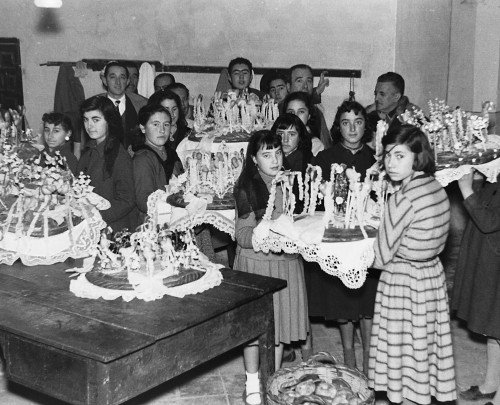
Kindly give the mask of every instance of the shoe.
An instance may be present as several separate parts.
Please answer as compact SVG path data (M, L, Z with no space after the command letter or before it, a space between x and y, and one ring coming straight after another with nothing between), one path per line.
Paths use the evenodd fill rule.
M262 397L260 391L254 392L248 392L245 390L243 394L244 395L244 399L245 405L260 405L264 402L262 402Z
M479 386L471 386L468 390L460 392L459 397L466 400L473 401L483 399L493 399L496 393L496 391L491 393L483 393L479 390Z

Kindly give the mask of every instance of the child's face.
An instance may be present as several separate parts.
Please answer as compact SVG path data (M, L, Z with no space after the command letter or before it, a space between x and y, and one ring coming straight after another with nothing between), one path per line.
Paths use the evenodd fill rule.
M176 125L179 115L179 109L175 100L171 99L164 99L160 104L168 110L171 116L172 120L171 125Z
M340 125L340 131L343 139L342 141L347 147L354 148L358 148L361 144L361 140L364 134L365 128L365 119L361 113L355 114L353 110L349 112L345 112L341 114L339 125Z
M242 90L247 89L250 85L252 78L252 74L249 68L246 64L235 64L232 68L230 75L231 83L234 89Z
M52 123L45 122L44 125L43 134L45 142L50 150L52 150L60 146L65 143L66 139L64 138L71 136L71 131L65 131L63 127L59 124L55 125Z
M170 136L171 125L170 121L170 117L164 112L157 112L152 115L147 122L145 126L141 125L140 126L141 131L145 134L146 140L151 144L158 147L164 146L168 140Z
M105 140L108 134L108 124L104 116L101 111L97 110L93 110L84 113L83 118L84 126L90 138L97 141L98 144Z
M252 157L253 161L261 172L269 176L276 176L281 169L283 162L283 152L281 148L263 149L267 146L264 145L257 153L256 155Z
M281 102L285 98L288 93L285 81L282 79L277 78L279 79L272 80L270 83L269 95L277 103Z
M304 102L301 100L291 100L286 107L286 111L287 113L291 113L299 117L304 124L306 126L309 119L310 114L308 109Z
M285 156L287 156L291 153L297 149L299 142L299 136L298 132L294 126L291 126L287 129L279 129L275 132L281 137L282 142L282 146Z
M390 144L385 147L384 165L387 173L391 180L397 182L401 182L405 184L410 181L411 177L414 173L413 165L415 158L415 153L412 152L406 144Z

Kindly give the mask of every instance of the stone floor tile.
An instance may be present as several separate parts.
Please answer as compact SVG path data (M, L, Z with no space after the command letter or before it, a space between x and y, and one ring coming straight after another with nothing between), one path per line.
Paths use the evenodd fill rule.
M241 396L243 392L245 387L245 383L246 379L245 374L241 374L233 375L221 375L224 386L227 394L234 397Z
M227 396L223 395L217 396L204 396L178 399L171 402L159 402L158 405L228 405L228 400Z
M203 376L189 380L184 383L179 387L180 397L191 397L204 396L225 395L226 393L220 376L215 376L212 375L208 376Z

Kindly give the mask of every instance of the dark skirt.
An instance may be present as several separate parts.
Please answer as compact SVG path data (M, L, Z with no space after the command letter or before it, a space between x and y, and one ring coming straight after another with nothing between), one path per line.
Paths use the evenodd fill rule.
M356 321L363 317L373 317L375 299L380 271L375 269L369 269L365 283L358 289L351 289L345 286L339 278L331 275L323 271L317 263L309 262L304 262L305 274L308 302L309 316L321 317L327 320L332 320L343 319Z

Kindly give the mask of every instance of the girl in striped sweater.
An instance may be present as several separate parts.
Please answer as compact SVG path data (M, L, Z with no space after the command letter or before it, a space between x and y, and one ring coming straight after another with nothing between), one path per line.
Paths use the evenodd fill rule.
M456 400L455 378L448 303L444 272L438 254L443 250L448 233L450 216L449 202L446 193L433 176L435 169L433 154L426 136L418 129L408 124L390 129L382 141L385 149L384 165L390 179L401 186L388 201L375 243L375 268L382 269L377 291L370 345L369 374L370 385L377 391L386 391L390 402L399 403L406 399L419 404L430 404L433 397L440 402Z

